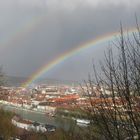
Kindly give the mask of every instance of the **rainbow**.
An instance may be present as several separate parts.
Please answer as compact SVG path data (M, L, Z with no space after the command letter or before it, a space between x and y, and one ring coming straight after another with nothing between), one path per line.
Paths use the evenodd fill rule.
M33 15L35 16L33 16L29 19L25 20L22 22L21 23L19 26L17 26L16 30L15 30L8 35L4 38L1 38L0 43L0 47L4 49L5 48L9 46L13 46L11 44L13 43L14 44L26 36L26 34L27 34L35 30L37 26L38 28L39 26L39 25L43 23L46 19L44 15L40 16L41 15L37 16Z
M80 52L85 50L86 49L91 48L99 44L104 43L111 40L116 39L114 38L120 35L120 32L112 32L114 33L109 33L98 37L83 44L81 44L73 49L72 49L67 52L66 52L55 58L51 61L48 63L44 65L40 68L34 73L32 74L26 82L21 85L23 87L27 87L34 82L42 75L46 73L56 66L72 56L78 54L76 53L80 53ZM124 35L127 35L136 31L136 28L132 28L128 30L124 30Z

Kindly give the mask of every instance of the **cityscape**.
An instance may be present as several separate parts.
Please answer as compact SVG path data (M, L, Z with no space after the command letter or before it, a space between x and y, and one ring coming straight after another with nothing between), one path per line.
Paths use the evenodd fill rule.
M0 99L0 107L5 110L12 111L15 115L11 119L12 124L16 126L20 130L29 132L33 130L37 132L45 133L48 132L54 132L55 134L56 129L64 126L59 126L59 124L55 124L55 118L61 115L62 120L72 120L75 125L83 128L87 128L91 124L93 120L87 115L87 111L92 111L93 107L97 114L99 113L99 108L105 111L110 111L114 112L114 106L121 112L121 116L126 117L126 114L129 110L125 108L124 104L128 102L124 100L122 103L122 98L115 92L115 106L112 97L112 91L102 86L102 87L96 85L92 85L92 90L90 89L87 93L87 86L82 86L82 89L80 86L62 85L57 86L51 85L44 84L40 85L30 88L20 87L7 87L1 86L0 91L1 92ZM133 99L132 110L134 113L139 114L140 110L140 96L135 96L133 97L133 93L131 93ZM40 117L35 119L28 117L28 113L32 115L32 118L34 113L40 115ZM48 117L52 121L51 124L46 124ZM46 117L46 120L41 120L41 116ZM122 123L118 121L118 127ZM66 123L70 123L69 121ZM69 125L71 124L66 124ZM21 133L19 136L20 137Z
M140 0L85 0L8 0L0 0L0 140L140 140Z

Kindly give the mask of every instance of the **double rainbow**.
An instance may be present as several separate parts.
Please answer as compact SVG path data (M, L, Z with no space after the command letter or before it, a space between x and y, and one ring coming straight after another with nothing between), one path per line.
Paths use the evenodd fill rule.
M40 26L40 24L42 24L46 19L45 15L40 16L40 15L37 16L35 15L27 19L20 23L22 24L18 25L16 29L8 35L7 34L5 38L2 38L3 36L0 38L0 44L1 48L3 48L11 46L26 36L27 34L32 32L36 30L36 28Z
M41 67L30 76L21 86L26 87L27 87L32 83L35 81L44 74L46 73L67 59L87 49L97 46L97 45L114 39L115 36L119 36L120 34L120 32L110 32L112 33L105 34L101 36L95 38L77 46L73 49L69 50L69 51L62 54L52 60L48 63L44 65ZM18 41L23 38L26 34L30 33L35 30L36 30L36 26L37 27L41 24L46 20L46 18L43 14L42 16L34 16L30 19L28 20L23 22L22 25L17 28L10 36L5 39L0 40L0 44L1 48L2 46L6 47L7 46L11 46L11 43L14 42L14 43ZM128 30L124 30L124 35L127 35L127 33L131 33L136 31L136 28L132 28Z
M39 68L36 72L32 74L26 82L22 84L23 87L27 87L34 82L40 77L44 74L51 70L52 69L56 66L60 64L67 59L81 52L82 51L83 51L90 48L95 47L99 44L104 43L108 41L112 40L116 37L120 35L120 32L114 32L112 33L106 34L102 36L100 36L92 40L88 41L85 43L75 47L75 48L70 50L67 52L66 52L55 58L53 60ZM136 28L132 28L129 30L124 30L124 35L125 35L132 33L136 31Z

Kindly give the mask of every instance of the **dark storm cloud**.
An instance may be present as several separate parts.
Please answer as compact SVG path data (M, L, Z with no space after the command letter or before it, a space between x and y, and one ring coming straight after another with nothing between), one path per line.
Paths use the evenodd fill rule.
M0 44L4 39L6 40L7 36L16 30L17 27L21 25L26 21L30 20L33 16L38 16L36 17L44 16L43 22L37 25L32 31L22 35L18 41L13 40L5 46L1 45L0 52L0 63L4 65L6 72L11 75L24 76L29 76L40 67L44 64L52 60L58 56L64 53L88 40L96 38L98 36L105 34L109 32L119 31L119 24L121 20L125 27L132 27L135 23L134 14L140 15L140 3L138 0L134 0L133 3L129 0L108 0L104 1L100 0L60 0L14 0L6 0L4 1L0 0L0 32L1 39ZM81 55L77 55L77 57L71 58L51 72L49 76L53 78L71 79L73 78L78 79L82 79L90 70L90 65L92 57L98 58L102 57L102 46L98 50L94 49L88 54L83 52ZM70 67L73 67L73 71L70 71Z

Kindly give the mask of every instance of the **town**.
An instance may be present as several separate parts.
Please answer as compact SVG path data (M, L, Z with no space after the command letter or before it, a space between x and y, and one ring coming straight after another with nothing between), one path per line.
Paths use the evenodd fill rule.
M68 117L73 120L75 120L78 124L82 125L83 124L85 126L90 125L91 120L90 119L86 114L88 109L92 112L92 109L99 111L99 108L106 110L112 110L113 112L114 107L114 103L112 99L112 94L110 90L103 87L100 87L96 85L92 85L93 89L87 92L87 87L85 86L81 87L79 86L59 85L61 86L48 85L42 84L44 85L38 85L33 88L15 87L1 87L0 90L0 104L1 108L6 105L17 108L21 109L40 113L44 113L47 117L55 117L59 115L64 118ZM15 125L20 128L28 130L35 129L43 132L47 131L47 128L40 124L36 123L31 120L25 120L16 114L11 121ZM125 112L126 112L130 111L124 107L125 101L125 99L122 104L122 98L117 97L117 93L116 92L115 101L115 105L120 112L125 116ZM140 98L135 96L134 101L132 108L133 112L138 113L140 112ZM51 125L48 125L49 131L55 131L56 128ZM79 110L82 110L82 113L79 114ZM39 127L34 127L37 126Z
M47 114L53 115L55 112L57 108L62 108L69 109L79 107L79 108L83 108L89 106L90 106L89 96L90 96L95 105L100 105L102 102L102 96L104 95L109 104L110 101L110 108L111 106L111 98L110 98L112 94L111 91L108 90L103 88L104 87L100 88L99 87L95 85L93 86L94 90L95 91L89 92L91 93L85 92L86 88L87 87L73 86L64 85L58 86L39 85L33 88L13 87L1 87L0 92L1 92L0 97L0 102L3 104L5 104L17 107L35 111L43 112ZM118 105L122 106L119 103L119 98L115 97L118 103Z

